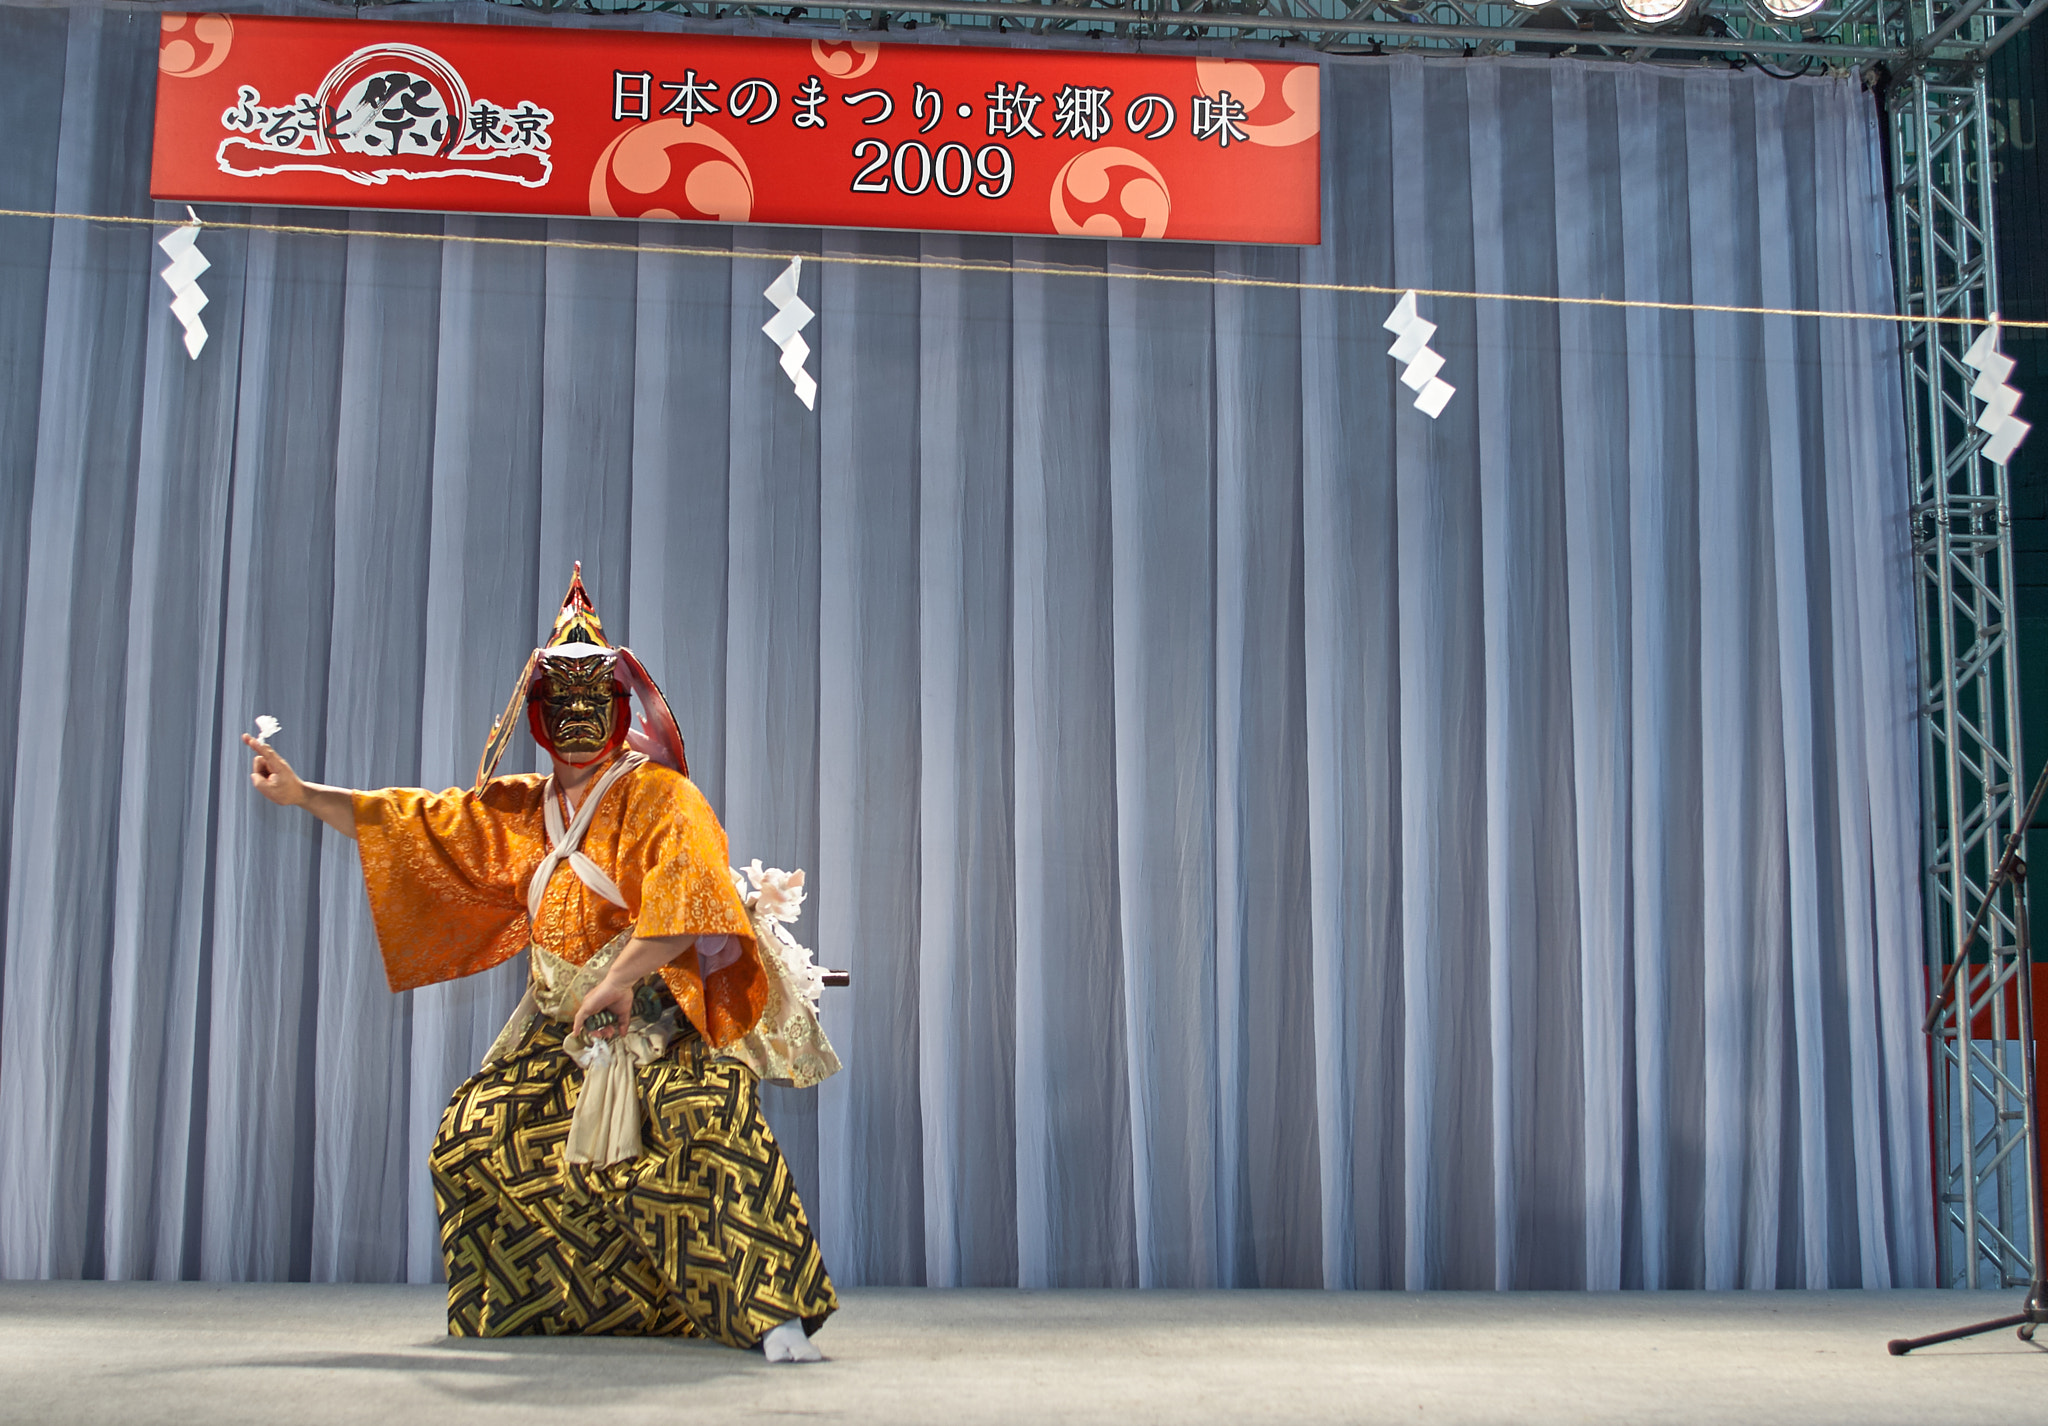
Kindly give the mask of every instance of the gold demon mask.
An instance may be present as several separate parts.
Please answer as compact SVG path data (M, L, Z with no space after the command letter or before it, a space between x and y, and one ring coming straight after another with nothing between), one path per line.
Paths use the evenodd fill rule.
M628 732L627 691L614 675L617 655L601 653L578 657L543 652L538 677L528 695L527 708L530 728L536 740L567 764L580 767L616 751Z
M624 744L687 776L687 765L680 734L664 697L630 649L611 645L581 580L579 561L547 642L532 653L508 704L494 725L475 782L479 792L489 779L510 740L522 702L531 735L557 759L573 767L585 767L609 757ZM638 697L642 714L636 723L631 714L631 699Z

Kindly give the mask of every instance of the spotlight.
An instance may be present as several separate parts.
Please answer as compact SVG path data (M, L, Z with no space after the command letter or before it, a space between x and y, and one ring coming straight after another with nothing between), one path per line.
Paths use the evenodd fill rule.
M1826 0L1761 0L1763 7L1775 20L1796 20L1812 14L1823 6Z
M1672 24L1684 18L1693 8L1694 0L1619 0L1620 7L1630 20L1643 27L1660 27Z

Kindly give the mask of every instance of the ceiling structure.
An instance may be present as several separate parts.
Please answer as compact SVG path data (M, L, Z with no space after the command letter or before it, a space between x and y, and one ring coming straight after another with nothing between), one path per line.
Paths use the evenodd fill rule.
M498 0L534 10L598 15L661 12L708 21L754 18L829 24L856 31L941 27L981 28L1069 43L1092 38L1172 43L1253 40L1348 53L1409 49L1475 54L1564 54L1629 61L1758 64L1786 74L1882 65L1886 79L1927 65L1954 76L1974 72L2042 9L2048 0L1965 0L1957 5L1891 0L1614 0L1610 3L1475 3L1471 0L1103 0L1088 4L1070 0L918 0L853 8L701 0Z

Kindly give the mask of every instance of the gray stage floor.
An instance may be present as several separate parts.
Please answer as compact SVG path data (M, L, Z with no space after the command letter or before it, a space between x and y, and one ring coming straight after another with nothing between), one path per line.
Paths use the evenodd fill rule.
M852 1291L819 1340L830 1361L801 1369L698 1343L585 1339L451 1340L442 1335L442 1296L435 1288L0 1282L0 1420L33 1424L429 1422L436 1426L634 1422L739 1423L805 1418L893 1426L979 1422L1468 1422L2015 1423L2048 1421L2048 1354L2001 1334L1891 1359L1885 1340L2016 1310L2021 1293L1491 1294Z

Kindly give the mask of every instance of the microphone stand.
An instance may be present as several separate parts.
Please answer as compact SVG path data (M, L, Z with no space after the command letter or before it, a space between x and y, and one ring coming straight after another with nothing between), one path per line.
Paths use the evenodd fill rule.
M1925 1029L1932 1035L1950 999L1961 993L1957 1017L1970 1015L1964 966L1970 949L2001 888L2010 882L2015 892L2015 924L2020 972L2018 978L2018 1031L2022 1047L2023 1131L2032 1264L2031 1280L2021 1312L1920 1337L1890 1340L1887 1345L1891 1355L1902 1356L1915 1349L2013 1327L2022 1341L2033 1341L2037 1325L2048 1324L2048 1264L2044 1264L2042 1167L2040 1154L2032 966L2025 862L2020 854L2024 838L2048 784L2048 765L2044 765L1973 921L1961 943L1957 961L1949 967L1928 1014ZM1975 1092L1968 1058L1964 1058L1961 1094ZM1974 1255L1978 1245L1969 1243L1965 1249Z

